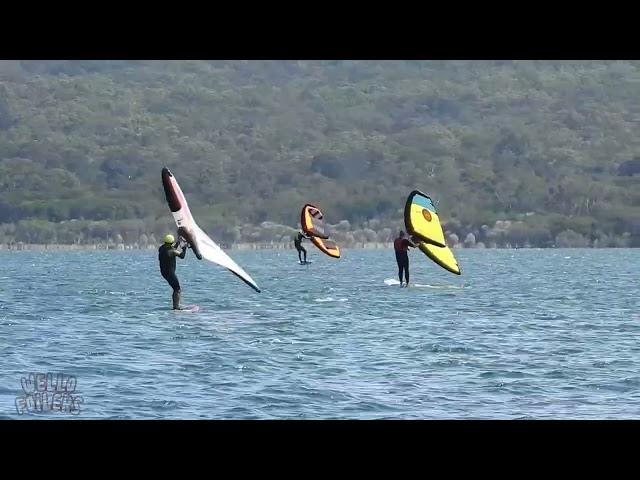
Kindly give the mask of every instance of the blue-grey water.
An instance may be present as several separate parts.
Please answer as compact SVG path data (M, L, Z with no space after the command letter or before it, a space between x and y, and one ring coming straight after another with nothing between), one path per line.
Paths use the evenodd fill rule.
M411 251L411 288L402 289L392 284L397 272L393 252L378 250L346 250L338 261L309 248L314 264L298 266L295 251L230 251L232 257L250 273L264 291L256 293L226 270L191 256L177 263L185 304L197 304L203 309L197 313L170 311L171 290L158 273L156 251L62 252L0 252L0 418L32 418L375 419L640 418L640 249L457 250L463 276L449 274L416 251ZM33 406L19 414L17 398L26 398L20 379L46 372L75 376L76 411L36 413Z

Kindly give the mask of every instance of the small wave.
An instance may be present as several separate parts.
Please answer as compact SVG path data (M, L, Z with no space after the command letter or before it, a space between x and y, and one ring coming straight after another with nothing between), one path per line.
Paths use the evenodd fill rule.
M416 283L410 283L410 288L421 288L444 289L464 289L464 286L452 285L443 284L439 285L424 284ZM389 278L384 280L384 284L388 286L396 286L400 285L400 281L393 279Z
M173 410L182 407L189 406L184 402L178 402L170 400L168 401L156 400L151 402L151 408L154 410Z
M338 299L331 297L326 297L322 298L317 298L313 300L316 302L322 303L333 302L344 302L348 301L348 298L336 298Z
M464 286L450 285L437 285L421 284L415 283L417 284L410 284L410 287L426 288L439 289L462 289L466 288Z

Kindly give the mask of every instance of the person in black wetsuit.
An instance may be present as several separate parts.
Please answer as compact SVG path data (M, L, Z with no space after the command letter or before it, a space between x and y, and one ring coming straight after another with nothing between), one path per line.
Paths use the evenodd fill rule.
M409 268L408 247L416 248L417 244L405 237L405 232L401 230L398 237L394 241L394 247L396 259L398 266L398 272L401 288L403 285L403 271L407 287L409 283Z
M176 243L173 235L169 234L165 236L163 245L159 247L159 252L158 256L159 260L161 274L173 289L172 297L174 310L180 310L180 300L181 290L179 282L175 272L176 268L176 256L184 260L186 252L186 244L181 237L180 242Z
M307 252L305 248L301 244L303 239L307 239L311 238L303 233L304 232L299 231L296 236L294 240L294 245L298 253L300 263L307 263ZM301 254L304 254L304 262L301 255Z

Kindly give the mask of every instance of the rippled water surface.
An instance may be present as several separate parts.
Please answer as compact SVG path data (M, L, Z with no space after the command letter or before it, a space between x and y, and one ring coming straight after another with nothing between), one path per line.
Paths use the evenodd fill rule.
M250 273L263 290L259 295L226 270L188 255L178 268L185 304L198 304L202 310L196 313L170 311L171 290L158 273L156 251L96 252L0 252L0 418L344 418L367 419L394 418L640 418L640 250L530 250L457 250L463 273L460 278L441 269L416 251L411 251L411 288L401 289L395 284L396 270L393 251L346 250L338 261L312 250L313 265L298 266L295 251L231 251L232 257ZM78 415L60 412L17 414L16 397L25 398L20 379L39 372L72 374L77 382L74 394L82 399Z

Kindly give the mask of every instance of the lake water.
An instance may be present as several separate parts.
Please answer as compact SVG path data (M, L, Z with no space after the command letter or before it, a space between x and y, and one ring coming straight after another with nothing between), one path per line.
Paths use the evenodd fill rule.
M376 419L640 418L640 249L456 250L464 274L459 277L445 271L417 251L411 251L411 287L403 290L392 282L398 275L392 250L345 250L341 260L333 260L308 246L311 265L298 265L296 251L230 251L231 256L252 275L263 291L258 294L221 267L195 259L190 250L178 266L184 304L198 304L202 309L199 313L171 312L171 290L159 274L156 251L60 252L0 252L0 418L39 418ZM66 404L75 405L74 411L33 412L35 373L63 374L60 390L67 384Z

